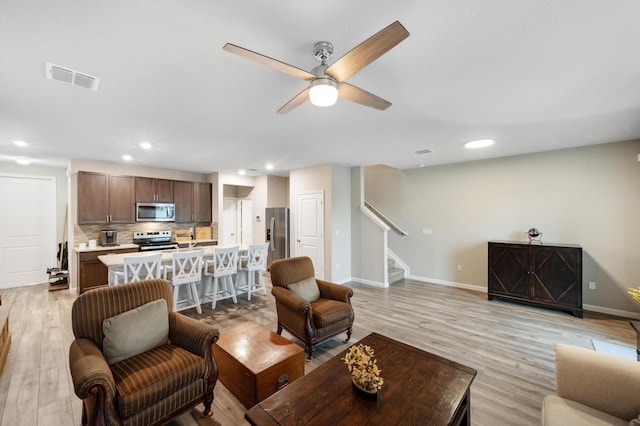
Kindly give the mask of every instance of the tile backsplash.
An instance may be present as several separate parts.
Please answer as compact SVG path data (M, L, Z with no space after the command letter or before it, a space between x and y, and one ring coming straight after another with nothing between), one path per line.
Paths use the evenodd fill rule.
M99 246L101 243L101 231L107 229L118 231L117 240L119 244L133 243L133 233L138 231L179 230L183 230L197 227L208 226L208 223L170 223L146 222L148 223L125 224L99 225L74 225L74 243L76 246L80 243L86 243L94 238ZM217 221L211 224L212 230L212 238L217 239L218 234Z

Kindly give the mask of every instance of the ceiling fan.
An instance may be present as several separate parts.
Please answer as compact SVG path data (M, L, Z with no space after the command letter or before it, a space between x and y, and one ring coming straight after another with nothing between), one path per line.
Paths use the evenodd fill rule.
M366 106L380 110L384 110L390 106L390 102L344 81L394 47L410 35L400 22L396 21L358 45L331 65L327 65L327 61L333 53L333 46L330 42L320 41L314 45L314 55L322 64L314 68L309 72L261 54L230 43L224 44L224 50L309 82L309 86L295 96L276 112L281 113L286 113L299 106L307 100L318 106L330 106L336 103L338 97Z

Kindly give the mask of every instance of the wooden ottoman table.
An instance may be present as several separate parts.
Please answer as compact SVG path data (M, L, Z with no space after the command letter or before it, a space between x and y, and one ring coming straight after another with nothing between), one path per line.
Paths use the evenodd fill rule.
M273 394L277 391L304 375L304 366L305 362L304 349L296 344L252 321L249 321L221 330L219 339L213 347L214 356L219 369L219 379L238 399L246 408L250 408Z

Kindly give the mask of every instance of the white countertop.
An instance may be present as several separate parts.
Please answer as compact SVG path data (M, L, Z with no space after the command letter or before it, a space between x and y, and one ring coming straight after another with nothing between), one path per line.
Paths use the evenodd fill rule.
M157 251L148 251L144 252L124 253L115 253L98 256L98 258L105 266L109 267L120 266L124 264L124 257L139 256L144 256L157 253ZM193 251L203 250L205 258L213 256L214 250L217 248L221 248L224 246L219 246L209 246L195 247ZM171 262L173 254L176 250L162 250L162 262ZM248 252L248 245L239 245L239 252Z
M125 243L114 246L97 246L91 249L87 244L86 248L82 249L78 247L74 247L74 250L78 253L84 252L101 251L117 250L124 249L133 249L138 250L138 245L130 243Z

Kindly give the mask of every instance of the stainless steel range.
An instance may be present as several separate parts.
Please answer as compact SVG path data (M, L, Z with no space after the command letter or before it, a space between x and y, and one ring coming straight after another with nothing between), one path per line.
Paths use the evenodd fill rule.
M133 243L139 245L139 251L165 250L170 249L176 249L179 247L177 243L171 241L171 231L142 231L142 232L133 232Z

